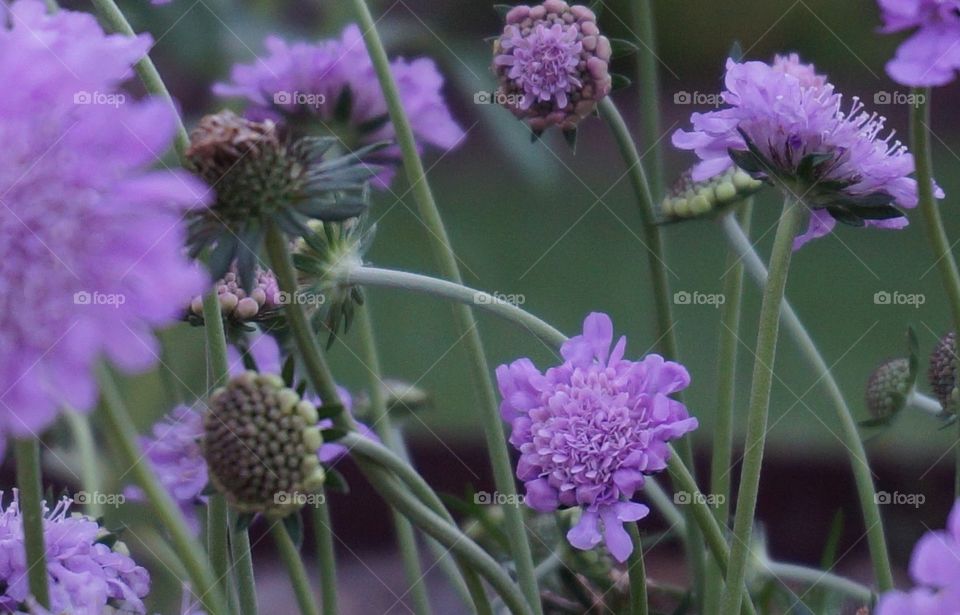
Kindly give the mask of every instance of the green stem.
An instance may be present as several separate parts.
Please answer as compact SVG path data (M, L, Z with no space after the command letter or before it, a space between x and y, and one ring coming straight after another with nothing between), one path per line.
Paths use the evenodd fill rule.
M302 615L320 615L306 571L297 548L289 534L285 524L279 521L273 523L270 530L278 549L280 557L286 569L292 585L300 611Z
M911 113L911 149L915 162L919 201L919 208L924 219L929 241L933 249L942 284L948 298L955 329L960 332L960 273L949 242L935 197L933 180L932 149L929 137L930 131L930 105L931 89L914 89L915 98L918 102ZM960 445L955 453L955 497L960 497Z
M39 442L37 438L16 438L13 443L16 463L16 475L19 492L18 497L23 527L28 579L30 592L41 606L49 607L48 575L45 554L43 519L43 492Z
M651 192L656 197L663 196L663 158L660 143L662 136L661 128L659 62L656 52L657 44L654 20L653 4L651 0L632 0L633 31L638 35L640 47L638 57L638 89L640 93L641 133L645 146L651 149L652 161L647 168L650 178Z
M781 311L793 248L791 248L807 210L800 201L787 197L778 227L770 259L769 278L764 290L758 325L758 332L744 452L733 532L730 561L726 577L726 587L720 603L720 613L737 613L742 603L741 587L745 584L747 563L753 534L753 528L766 436Z
M205 333L208 373L207 383L208 391L212 391L226 382L229 376L229 367L227 357L227 347L224 326L219 301L216 292L210 290L203 299L204 333ZM209 496L207 506L207 549L217 580L226 596L230 596L230 569L228 536L229 526L227 501L221 493L214 493Z
M370 407L373 428L386 447L400 456L405 448L400 441L400 435L393 426L391 418L388 413L378 349L368 300L358 316L357 326L361 343L361 358L369 373ZM416 539L412 524L404 517L394 510L392 514L398 543L414 606L415 612L422 615L428 615L432 612L421 566Z
M874 595L871 589L861 584L832 573L804 566L775 562L766 562L761 564L760 571L778 579L796 581L808 585L812 588L824 588L849 597L861 603L869 605L873 602Z
M82 489L91 494L103 492L100 476L101 475L95 441L88 416L81 414L72 408L67 408L64 412L75 446L80 458L80 472ZM85 513L94 518L99 518L103 516L103 507L96 498L91 498L90 502L85 505Z
M743 281L743 267L735 251L730 250L727 259L726 278L723 291L726 301L722 308L719 335L720 339L717 360L719 366L716 417L710 475L711 483L710 491L718 503L713 513L721 527L728 527L731 494L730 489L732 466L734 427L734 412L738 353ZM714 564L708 562L706 572L707 577L704 601L706 614L715 612L722 588L723 581L719 568ZM752 198L742 205L739 212L741 228L749 228L752 208Z
M427 179L410 123L405 111L390 67L390 63L369 8L364 0L350 0L385 97L390 117L403 157L403 165L423 222L428 227L430 242L443 277L457 283L462 282L459 267ZM498 409L498 402L479 332L472 311L466 306L459 306L454 310L457 325L470 360L473 377L479 396L479 414L484 430L497 490L507 497L516 495L516 486L502 421ZM533 560L522 511L519 507L505 507L504 512L504 524L509 540L520 586L534 612L541 613L540 596L534 572Z
M656 223L656 209L639 153L624 119L610 97L605 97L599 105L601 115L607 123L627 167L627 172L637 200L645 246L648 253L648 265L652 282L655 310L658 326L657 331L660 350L667 359L679 361L678 343L675 332L671 301L672 297L660 228ZM702 602L705 588L705 563L703 539L694 523L688 523L684 541L698 602ZM694 458L691 438L684 438L679 444L679 452L688 468L695 472ZM676 398L682 399L681 393L677 393Z
M240 615L257 615L258 611L256 589L252 558L251 548L248 530L237 530L237 513L231 512L229 516L229 521L231 530L230 539L239 603L239 609Z
M332 527L332 519L327 502L324 498L313 510L314 531L321 590L321 604L324 615L336 615L338 611L338 603L337 566L336 561L335 544Z
M645 568L643 554L643 547L638 527L635 522L626 523L634 548L627 562L630 591L630 615L647 615L649 611L647 593Z
M810 335L785 297L781 309L781 319L808 362L813 366L818 382L822 381L835 408L840 429L840 437L849 457L862 513L876 582L880 591L886 591L893 588L893 579L884 530L872 474L862 439L859 433L856 421L839 385ZM742 259L747 272L760 287L767 286L768 274L767 269L755 251L748 237L737 222L728 216L721 218L721 224L729 243Z
M399 289L433 296L468 305L474 305L517 324L529 331L546 343L559 346L566 338L560 331L524 310L494 295L467 287L461 284L409 272L361 266L344 273L340 284L356 284L367 286Z
M144 492L156 516L169 533L174 546L190 578L194 590L210 615L227 615L224 597L203 551L193 536L176 504L149 468L141 459L142 455L136 441L137 435L135 428L124 406L112 374L104 364L98 368L101 387L102 424L106 429L110 440L114 443L138 485Z
M190 166L186 158L186 151L189 146L189 136L183 123L178 110L162 78L149 56L145 54L135 65L135 69L148 92L165 100L172 110L176 125L176 131L174 145L182 164L186 167ZM113 0L92 0L95 9L101 18L112 31L131 37L137 35L121 10Z

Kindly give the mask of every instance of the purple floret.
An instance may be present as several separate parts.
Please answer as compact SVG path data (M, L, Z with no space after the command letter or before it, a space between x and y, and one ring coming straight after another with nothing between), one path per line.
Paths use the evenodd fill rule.
M914 33L899 47L894 58L885 65L888 75L900 84L913 87L943 86L953 81L960 66L960 0L879 0L884 22L883 31L889 33L915 29Z

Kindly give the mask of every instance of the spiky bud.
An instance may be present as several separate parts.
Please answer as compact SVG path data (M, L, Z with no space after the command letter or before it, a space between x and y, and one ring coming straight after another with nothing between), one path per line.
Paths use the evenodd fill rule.
M685 172L677 181L661 204L660 214L663 219L668 221L695 218L710 214L741 201L757 192L764 186L764 182L753 178L746 172L736 167L732 167L723 173L702 182L693 182L690 171Z
M313 493L322 486L325 476L317 454L322 441L316 408L291 389L287 388L278 376L249 371L231 379L225 387L215 390L208 402L209 410L204 420L203 453L208 465L211 482L238 511L249 513L262 513L275 518L282 517L301 507L304 500L298 495Z
M944 411L953 412L954 406L954 392L956 388L956 332L950 332L941 338L930 355L929 368L928 372L930 385L941 404Z
M866 392L866 404L872 416L877 419L887 419L902 409L914 384L911 377L910 362L908 358L896 358L881 363L872 373L868 381Z
M566 130L573 130L581 120L595 111L598 102L610 92L613 81L608 69L612 51L610 41L600 33L594 13L587 7L578 5L570 6L562 0L547 0L542 4L532 7L524 5L514 7L506 14L506 24L502 34L495 42L493 68L499 79L498 100L519 118L526 121L537 134L554 125Z

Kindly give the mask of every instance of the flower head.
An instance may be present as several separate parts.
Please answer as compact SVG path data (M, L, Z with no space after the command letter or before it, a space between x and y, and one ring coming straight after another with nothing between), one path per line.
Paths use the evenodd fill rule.
M866 402L868 410L875 419L882 420L888 419L898 412L905 406L909 395L914 386L916 375L911 365L911 359L905 358L897 358L885 361L875 368L868 380L866 394Z
M172 142L175 116L167 103L157 100L135 101L116 89L150 46L150 37L106 35L91 15L63 10L51 16L38 0L19 0L7 9L11 25L0 24L0 139L0 193L4 204L0 218L0 286L7 290L0 297L3 322L0 328L0 434L32 435L48 426L64 404L87 411L97 398L92 366L105 355L123 370L143 370L156 362L157 344L151 329L176 321L182 314L182 306L204 287L204 275L183 256L184 231L181 219L184 210L205 205L203 184L184 172L149 170Z
M495 44L493 65L500 82L498 96L516 116L528 122L534 131L540 132L554 124L568 131L594 111L598 102L610 92L612 81L608 68L611 52L610 41L598 30L595 14L587 7L578 5L570 6L562 0L547 0L543 4L532 7L524 5L514 7L507 13L505 29Z
M584 320L583 334L569 339L560 350L565 362L542 373L526 358L499 367L496 373L503 400L500 413L512 426L510 441L521 453L516 476L525 483L527 505L544 513L563 507L582 507L581 520L566 536L574 548L589 549L604 541L616 560L625 561L633 547L622 523L641 519L650 512L646 506L630 501L645 482L645 476L665 469L669 453L667 442L697 428L698 420L689 416L684 405L668 396L689 386L689 376L684 367L652 354L639 361L624 360L626 339L621 337L614 347L612 321L605 314L593 313Z
M248 113L254 119L270 118L283 123L296 133L337 135L341 145L350 151L356 151L367 145L394 140L395 132L389 120L388 108L359 28L349 24L340 37L315 44L301 43L289 44L274 35L266 40L267 55L254 64L234 66L230 82L214 85L214 92L220 96L245 98L249 104ZM451 115L442 94L443 79L432 60L423 58L410 61L400 58L391 61L391 71L399 89L402 102L420 146L431 145L447 151L457 145L465 134ZM388 186L402 157L399 148L393 145L364 156L365 162L380 165L375 183L380 187Z
M284 300L272 271L255 267L253 285L249 293L243 289L234 264L224 276L214 284L223 316L229 324L239 324L269 320L277 316L277 312ZM197 294L192 300L190 306L190 317L202 323L203 313L203 297Z
M812 65L802 64L797 56L777 57L774 63L727 61L723 100L728 106L717 111L692 114L693 131L678 131L673 135L674 146L695 151L702 161L692 171L693 181L708 179L735 164L756 177L775 182L801 198L812 211L809 230L795 241L797 249L809 240L828 234L838 221L856 226L902 228L909 222L897 207L914 208L918 200L916 181L909 176L914 170L913 158L899 141L892 141L893 133L882 138L886 118L866 112L856 96L846 112L842 97Z
M879 0L884 22L883 31L888 33L916 29L912 36L898 48L895 58L887 63L886 68L888 75L900 84L914 87L943 86L953 81L960 66L960 47L957 43L960 38L960 0Z
M943 615L960 612L960 501L957 501L950 513L945 530L927 532L915 545L909 568L912 579L921 586L908 592L890 591L882 595L877 606L876 615Z
M150 580L148 572L133 561L122 542L114 541L115 537L100 527L96 521L83 515L68 513L72 501L64 497L52 511L45 507L43 520L48 580L52 612L79 615L101 615L109 605L128 613L146 613L142 600L149 592ZM4 590L0 594L0 611L16 612L30 598L24 549L23 520L15 491L13 502L0 512L0 582Z
M930 354L928 376L930 385L945 412L953 412L956 403L957 377L956 332L949 332L940 339Z

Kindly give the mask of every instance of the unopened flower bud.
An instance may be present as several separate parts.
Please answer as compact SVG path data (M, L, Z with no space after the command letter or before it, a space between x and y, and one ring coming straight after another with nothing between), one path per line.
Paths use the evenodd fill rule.
M882 419L889 418L902 409L914 384L911 377L910 362L908 358L898 358L883 362L872 373L868 381L866 393L866 404L873 418Z
M666 220L672 221L700 217L737 203L759 191L765 183L755 179L739 168L732 167L725 172L702 182L694 182L689 171L684 173L677 181L661 204L660 209L661 216Z
M929 370L929 381L935 395L940 402L944 411L952 412L955 404L954 397L954 392L956 388L956 337L955 332L950 332L941 338L930 355Z

